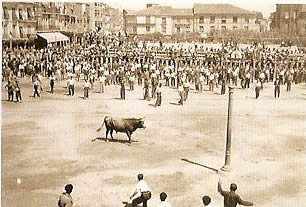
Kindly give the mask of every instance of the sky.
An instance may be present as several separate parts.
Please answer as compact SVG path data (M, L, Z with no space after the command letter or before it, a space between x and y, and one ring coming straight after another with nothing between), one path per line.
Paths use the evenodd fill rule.
M228 3L252 11L258 11L262 13L265 18L269 18L270 14L276 10L276 3L302 3L306 4L306 0L291 0L293 1L285 0L101 0L113 7L121 9L138 10L145 8L147 3L157 3L161 5L170 6L178 8L192 8L194 3Z

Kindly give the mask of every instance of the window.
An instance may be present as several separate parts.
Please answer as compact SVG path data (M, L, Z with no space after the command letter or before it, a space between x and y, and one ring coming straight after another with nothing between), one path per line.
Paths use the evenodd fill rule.
M13 25L12 36L15 36L16 30L16 25Z
M190 24L190 18L187 18L186 21L187 24Z
M181 29L180 27L177 27L177 31L178 33L182 30Z
M204 17L202 15L199 20L200 25L201 24L204 24Z
M178 16L177 21L177 23L181 23L181 20Z
M247 23L249 23L249 18L245 18L245 23L249 24Z
M210 19L210 23L215 23L215 16L211 16Z
M150 24L150 16L146 16L146 23L149 24Z
M226 24L226 18L224 17L221 18L221 23L224 24Z
M226 26L221 26L221 31L222 33L226 33Z
M31 19L32 17L31 13L31 9L29 8L27 8L27 15L28 19Z
M233 23L237 23L238 21L238 20L237 16L234 16L233 19Z
M210 26L210 30L213 31L215 30L215 26Z
M146 31L149 32L150 32L150 26L146 26Z
M285 17L283 18L288 19L289 19L289 12L285 12Z
M20 25L19 30L20 34L20 38L23 38L24 36L23 29Z
M204 26L200 26L200 32L204 32Z
M9 16L8 11L6 7L3 7L3 11L4 19L9 19Z
M19 9L19 19L24 20L24 18L22 14L22 9Z
M135 26L133 26L133 33L137 33L137 27Z
M297 12L295 10L293 13L293 19L296 19L296 16Z
M250 28L248 26L244 26L244 29L247 30Z
M162 24L166 24L166 17L162 17Z
M16 11L15 8L12 8L12 17L13 19L17 19Z
M166 25L162 25L162 32L165 33L166 33Z

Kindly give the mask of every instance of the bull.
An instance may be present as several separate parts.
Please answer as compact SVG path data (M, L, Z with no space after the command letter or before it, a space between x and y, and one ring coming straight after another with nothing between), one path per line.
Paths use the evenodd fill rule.
M98 129L97 130L98 133L103 127L105 124L106 130L106 141L108 141L108 133L110 132L111 137L113 140L113 131L117 132L126 133L129 139L129 142L131 142L131 137L134 131L135 131L139 128L144 128L145 130L146 126L145 127L144 122L143 118L135 119L137 118L130 118L126 119L120 118L113 118L109 116L106 116L104 119L102 126Z

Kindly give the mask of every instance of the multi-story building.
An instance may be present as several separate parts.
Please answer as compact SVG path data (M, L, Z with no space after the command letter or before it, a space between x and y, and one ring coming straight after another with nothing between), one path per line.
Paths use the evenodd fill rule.
M228 30L246 30L259 31L260 27L256 22L256 13L228 4L194 4L193 8L187 9L180 9L167 6L162 6L150 4L147 8L136 12L132 12L124 11L124 20L125 30L130 33L139 34L144 34L158 32L167 35L184 32L197 32L205 34L217 30L224 32Z
M145 34L158 32L167 35L171 35L178 32L192 32L193 28L192 9L183 9L173 8L169 6L160 6L156 4L148 4L146 8L137 12L129 11L124 10L124 25L126 32L134 34Z
M104 30L117 31L122 30L122 15L120 11L110 7L104 3L93 3L61 2L37 2L33 3L27 2L2 2L2 20L3 18L2 27L2 34L3 40L18 40L25 41L29 39L29 38L34 39L38 36L51 37L53 33L57 33L58 36L60 32L70 37L70 40L73 41L81 38L82 34L99 28Z
M276 6L276 10L277 11L272 14L272 27L273 31L280 32L284 34L291 35L296 35L305 34L306 32L306 4L277 4Z
M246 30L259 31L259 26L256 22L256 13L228 4L194 4L194 32L204 33L208 33L212 31L220 31L225 34L229 30Z
M34 3L24 2L19 3L13 2L7 3L9 2L3 2L2 5L2 10L3 8L2 15L2 39L5 40L23 40L34 39L36 35L36 24L35 9L35 5Z

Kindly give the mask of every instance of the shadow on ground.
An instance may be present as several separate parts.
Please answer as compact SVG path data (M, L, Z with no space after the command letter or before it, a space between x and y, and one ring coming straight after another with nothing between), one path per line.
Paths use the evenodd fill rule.
M139 141L131 140L131 142L130 142L127 140L112 139L107 139L102 137L98 137L92 140L91 141L91 142L95 142L96 140L108 142L120 143L125 144L131 144L133 142L137 142Z

